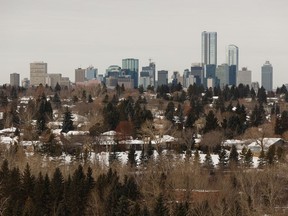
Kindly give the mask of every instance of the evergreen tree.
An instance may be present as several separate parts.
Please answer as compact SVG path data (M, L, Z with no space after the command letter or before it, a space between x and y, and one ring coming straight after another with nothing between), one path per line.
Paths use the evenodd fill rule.
M260 154L258 158L258 168L262 169L262 167L263 169L266 164L265 155L265 154L263 150L262 151L261 149Z
M213 163L212 158L209 151L208 151L205 157L205 159L203 163L203 166L208 169L213 169L214 168L214 164Z
M89 94L88 97L88 103L92 103L93 101L91 94Z
M174 214L174 215L179 216L188 216L189 214L189 206L187 202L183 203L176 203L176 208Z
M167 216L169 214L169 210L168 209L165 205L164 198L163 194L160 194L157 199L156 202L156 204L154 208L154 215L157 216Z
M212 110L210 110L206 117L206 123L204 129L203 128L204 133L206 133L217 129L218 127L218 121L214 114Z
M222 147L221 150L218 155L219 157L219 161L218 166L222 169L226 168L228 164L228 156L226 151L225 148Z
M243 164L244 164L245 157L247 153L247 150L246 146L244 146L241 151L239 157L240 155L240 163Z
M253 163L253 154L251 150L249 148L246 154L245 153L244 163L245 167L249 168L252 167Z
M74 130L73 122L72 118L73 119L71 111L67 108L66 107L66 111L65 109L63 120L61 133L62 132L66 133L72 130Z
M199 166L201 162L200 157L200 155L198 149L196 149L194 154L193 163L194 166Z
M174 119L175 109L174 103L170 101L167 106L165 113L165 116L167 119L168 120L172 122L173 122Z
M54 98L53 96L52 101L56 109L60 109L61 107L61 100L57 92L54 94Z
M152 158L153 158L154 150L152 146L152 144L151 140L150 140L147 147L147 156L148 160Z
M276 147L275 145L271 145L268 150L266 154L266 160L268 165L273 165L277 162L276 159Z
M27 163L23 173L22 181L22 185L24 197L25 201L29 196L32 198L33 198L33 195L35 183L35 177L31 174L31 170L29 164Z
M239 157L238 157L239 155L237 151L237 149L235 145L232 145L232 146L229 156L229 164L232 165L236 165L236 167L239 163Z
M59 168L56 168L54 172L53 176L51 180L50 188L51 194L51 204L53 209L58 209L59 205L62 201L64 196L64 178L62 174L62 173Z
M61 91L61 87L57 81L55 88L54 89L55 92L60 92Z
M265 103L266 105L267 101L267 97L265 88L262 86L261 87L258 91L257 95L258 101L260 104Z
M137 165L136 158L135 148L134 148L131 146L130 146L128 154L128 162L127 160L128 165L132 166L130 167L135 167Z

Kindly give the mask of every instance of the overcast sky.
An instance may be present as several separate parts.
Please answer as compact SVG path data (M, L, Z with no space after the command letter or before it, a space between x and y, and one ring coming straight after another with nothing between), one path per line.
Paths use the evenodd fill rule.
M74 81L74 69L80 67L87 68L90 64L98 68L99 73L105 73L105 69L114 64L121 66L123 58L138 58L140 62L140 68L148 64L150 57L156 64L156 70L169 69L169 77L175 69L181 73L193 63L201 61L201 31L216 31L218 35L218 64L224 63L226 59L225 49L230 43L239 46L239 68L246 67L252 70L252 80L261 82L261 67L268 59L274 67L274 87L288 82L288 0L282 0L177 0L22 0L0 0L0 59L1 77L0 84L9 83L9 73L20 73L22 79L26 77L30 78L29 63L35 61L43 61L48 63L48 73L61 73Z

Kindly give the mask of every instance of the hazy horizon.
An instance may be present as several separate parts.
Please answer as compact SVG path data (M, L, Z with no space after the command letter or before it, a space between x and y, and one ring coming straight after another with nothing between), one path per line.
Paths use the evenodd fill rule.
M169 79L173 71L177 70L182 74L185 68L190 68L192 63L201 62L201 31L216 31L218 36L218 65L226 62L226 47L230 44L234 44L239 47L239 69L246 67L252 71L252 81L258 81L261 85L261 66L268 60L273 66L273 87L288 83L288 79L285 75L286 69L285 62L288 58L288 45L283 42L288 36L288 31L286 27L288 18L288 2L281 0L275 1L261 0L247 1L210 0L204 1L196 0L120 0L90 0L82 1L78 0L46 1L28 0L20 4L14 0L8 1L0 0L1 5L0 12L0 66L2 70L2 80L0 84L9 83L9 73L20 73L21 79L25 77L30 78L29 63L36 61L43 61L48 63L48 73L61 73L74 81L74 70L79 67L86 68L91 65L97 68L100 74L104 74L106 69L111 65L121 65L124 58L139 58L139 71L144 66L148 65L150 57L156 64L156 70L169 70Z

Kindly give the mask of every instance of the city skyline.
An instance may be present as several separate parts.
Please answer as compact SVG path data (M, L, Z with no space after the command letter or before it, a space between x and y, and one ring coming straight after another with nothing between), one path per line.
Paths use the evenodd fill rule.
M273 87L288 83L286 73L287 46L278 37L286 38L288 34L284 27L288 18L287 10L288 2L281 0L274 2L266 0L244 1L232 3L226 0L216 1L192 1L184 0L175 2L171 1L155 0L137 1L125 0L118 2L114 0L106 1L87 1L83 4L76 0L59 2L54 0L39 3L29 0L24 4L20 4L13 1L3 2L0 9L0 28L1 37L0 46L0 63L3 78L1 84L9 83L9 73L19 73L22 79L29 76L29 63L36 61L43 61L49 64L48 73L61 73L73 80L75 67L87 68L90 64L97 68L99 74L104 74L106 69L111 65L121 65L122 59L129 58L139 59L139 69L143 66L148 65L150 57L156 64L156 70L169 70L169 79L174 71L178 71L182 74L185 69L190 68L192 63L201 62L201 35L202 31L217 32L218 66L226 62L225 48L230 44L235 44L241 50L239 58L239 68L248 67L252 72L252 80L261 83L261 67L265 61L270 61L273 65Z

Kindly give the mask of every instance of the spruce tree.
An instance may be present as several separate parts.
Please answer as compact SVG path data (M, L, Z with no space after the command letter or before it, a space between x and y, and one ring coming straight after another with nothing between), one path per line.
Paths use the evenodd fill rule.
M130 146L128 154L128 159L127 164L131 166L131 167L135 167L137 165L136 158L135 148L131 146Z
M65 109L63 120L61 133L62 132L66 133L72 130L74 130L73 122L72 118L73 119L71 111L66 107L66 111Z
M205 159L203 163L204 168L211 169L215 168L214 167L213 161L209 151L208 151L205 157Z
M275 145L271 145L268 150L266 154L266 160L268 165L273 165L277 162L276 159L276 147Z
M232 146L229 156L229 165L237 165L235 166L239 165L239 155L237 151L237 149L235 145L232 145Z
M194 166L199 166L201 162L200 157L200 155L198 149L196 149L194 154L193 163Z
M226 168L228 164L228 156L226 151L225 148L222 147L221 150L218 155L219 157L219 161L218 166L222 169Z
M252 167L253 163L253 154L251 150L249 148L246 154L245 153L244 162L244 166L248 168Z
M206 123L204 129L203 128L204 133L206 133L217 129L218 127L218 121L212 110L210 110L206 117Z
M265 154L263 149L262 151L261 149L260 154L258 158L258 168L262 169L266 165Z
M164 198L163 194L160 194L157 199L156 201L156 205L154 207L154 215L157 216L167 216L169 213L169 211L165 204Z

